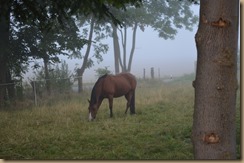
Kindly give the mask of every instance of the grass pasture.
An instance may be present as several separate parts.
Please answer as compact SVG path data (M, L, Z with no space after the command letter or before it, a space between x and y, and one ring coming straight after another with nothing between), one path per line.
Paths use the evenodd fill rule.
M126 102L124 98L119 98L114 100L114 118L109 118L108 100L104 100L98 112L96 120L92 122L87 122L88 114L88 104L89 92L82 95L70 95L57 102L51 103L47 103L42 106L24 109L11 109L0 111L0 126L1 130L0 135L0 158L7 159L32 159L36 160L41 159L94 159L98 160L105 159L123 159L127 160L142 159L148 160L157 159L164 160L193 159L193 154L190 136L191 132L194 98L194 90L191 85L191 79L187 80L177 80L166 83L162 83L158 81L139 81L136 93L136 110L137 114L132 116L128 114L124 114ZM240 143L240 128L239 127L237 132L238 140ZM237 116L237 124L240 126L240 116Z

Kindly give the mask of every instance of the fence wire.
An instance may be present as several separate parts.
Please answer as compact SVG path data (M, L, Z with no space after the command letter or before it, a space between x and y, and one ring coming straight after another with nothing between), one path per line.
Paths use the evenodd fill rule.
M65 95L65 94L78 93L78 79L83 77L81 76L78 76L74 77L63 78L47 79L40 79L42 80L34 79L27 79L29 80L23 82L19 81L12 82L6 83L1 83L0 86L3 90L4 88L5 95L4 99L7 100L11 99L10 94L16 98L18 93L17 92L18 88L16 87L22 88L21 98L27 100L31 100L36 105L40 104L43 102L41 101L46 101L50 99L52 99L51 96L54 98L58 96ZM83 83L83 90L89 90L93 87L93 83Z
M83 77L81 76L72 76L70 77L61 78L43 79L28 79L22 82L20 81L16 81L8 83L1 83L0 86L4 88L6 93L5 94L5 99L12 99L8 96L15 94L15 97L20 96L21 100L25 100L30 103L31 101L35 106L44 104L48 102L50 105L50 102L57 101L60 97L69 96L72 94L78 93L79 91L78 79ZM82 82L82 91L87 92L91 91L94 85L94 82L86 83ZM168 80L172 81L172 77L169 78L161 79L165 81ZM14 92L12 92L14 87ZM48 89L48 85L49 83L49 87Z

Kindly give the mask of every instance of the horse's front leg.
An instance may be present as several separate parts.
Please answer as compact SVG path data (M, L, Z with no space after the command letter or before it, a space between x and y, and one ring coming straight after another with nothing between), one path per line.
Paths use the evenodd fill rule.
M109 105L110 113L110 117L113 117L113 113L112 109L113 105L113 97L111 95L108 99L109 101Z

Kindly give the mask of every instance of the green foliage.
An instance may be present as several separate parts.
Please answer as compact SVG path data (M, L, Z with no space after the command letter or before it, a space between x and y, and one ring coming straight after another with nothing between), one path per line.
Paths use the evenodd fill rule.
M45 75L45 71L43 67L38 71L34 72L35 74L34 81L37 81L39 87L38 88L43 90L46 84L46 80L49 80L52 87L52 90L59 91L57 92L61 93L72 90L71 89L72 84L71 77L73 76L69 70L68 68L68 64L64 61L62 61L61 64L56 64L56 66L53 66L49 65L50 75L49 73L50 78L48 79L46 79ZM40 91L42 90L37 90Z
M193 26L197 23L198 18L195 14L194 16L192 9L191 11L191 7L192 3L188 1L167 1L162 0L158 1L147 1L144 5L146 9L147 7L148 13L148 23L159 33L159 37L161 37L165 39L169 39L167 38L173 39L174 37L177 33L177 29L181 29L181 28L185 27L186 30L192 30Z
M124 28L133 27L136 22L143 32L146 26L150 26L159 33L159 37L166 39L173 39L176 34L178 29L184 28L191 31L193 27L198 21L198 17L192 13L191 7L194 3L190 1L179 1L175 0L171 1L159 0L151 0L147 1L143 1L141 7L136 8L132 6L127 6L126 12L116 9L112 10L113 14L121 21L125 24Z
M136 8L127 4L126 8L125 12L115 8L112 8L111 11L116 17L119 20L124 23L121 30L119 27L114 28L112 23L113 30L113 34L110 35L113 37L115 54L116 65L115 68L117 72L119 71L119 65L121 66L122 72L130 72L134 53L135 49L136 37L136 32L138 27L144 32L145 28L149 26L153 28L154 30L158 32L159 37L166 39L174 39L177 33L178 29L184 28L191 31L198 20L198 18L193 12L191 8L193 1L182 1L174 0L170 1L160 0L148 0L142 1L142 5ZM132 38L132 46L131 44L130 54L127 54L128 49L127 48L127 31L130 27L133 31ZM121 39L121 45L122 49L120 49L119 41L117 35L117 29L119 29L121 36L120 41ZM123 55L119 52L122 51Z
M75 16L80 15L86 16L93 14L100 19L109 18L116 23L120 23L111 13L109 9L111 5L117 8L124 8L125 4L129 3L129 4L137 6L140 4L141 0L109 1L104 0L100 1L93 0L89 1L76 1L70 0L59 2L53 0L42 2L35 0L28 0L26 1L6 1L0 3L0 18L1 24L5 30L1 30L1 36L5 36L4 40L10 38L10 42L5 44L10 46L9 50L5 45L0 45L2 47L7 48L8 53L1 53L1 59L6 58L3 62L7 62L8 68L16 74L20 75L20 73L26 71L26 64L28 64L31 57L35 59L38 58L48 58L54 62L58 61L57 55L63 54L67 55L67 50L77 54L86 42L86 41L79 37L78 33L78 29L75 23Z
M75 22L74 18L65 21L66 24L61 25L65 27L66 28L61 28L61 26L57 21L52 29L40 29L40 24L33 26L27 25L19 26L14 32L13 40L14 46L23 45L19 49L22 55L32 59L48 59L49 62L59 62L59 55L69 55L71 52L76 53L86 44L86 40L78 35L79 30ZM19 53L17 50L12 52L14 52Z
M87 61L86 66L84 67L88 68L92 67L94 64L94 57L97 61L97 63L99 63L103 61L103 59L102 54L106 54L109 48L110 47L106 44L102 42L102 41L108 37L107 30L103 29L105 28L104 22L102 23L97 19L91 16L87 17L88 16L78 15L76 22L78 24L80 33L81 33L80 37L87 41L86 42L85 45L88 46L90 42L93 48L94 52L93 56L90 56L90 49L89 48L89 53L87 57ZM79 53L73 52L70 56L69 54L69 58L74 58L86 60L86 53L84 56L81 52ZM94 25L93 29L91 29L91 28L92 19L95 19ZM89 39L89 34L90 30L92 30L93 30L92 37L90 38ZM83 64L85 64L84 61ZM88 58L89 55L90 57Z
M96 76L97 78L105 74L112 74L112 73L108 68L108 66L103 67L105 68L99 68L95 70L96 74Z

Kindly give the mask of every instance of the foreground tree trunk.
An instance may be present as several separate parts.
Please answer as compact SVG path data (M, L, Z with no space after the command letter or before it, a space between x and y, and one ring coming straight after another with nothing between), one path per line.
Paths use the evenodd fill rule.
M194 155L195 159L236 159L236 131L235 120L237 80L237 56L238 34L239 6L239 0L208 0L210 1L200 0L200 6L199 27L195 37L197 49L197 70L196 79L193 83L195 90L195 103L194 110L192 138L194 150Z
M4 107L4 99L6 95L7 81L7 72L9 71L8 64L8 58L10 53L9 42L9 32L10 16L6 16L9 15L10 15L10 8L11 4L10 1L5 1L5 3L1 3L0 10L3 15L0 15L0 50L1 48L0 55L0 109Z

